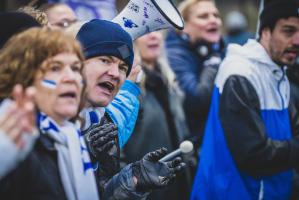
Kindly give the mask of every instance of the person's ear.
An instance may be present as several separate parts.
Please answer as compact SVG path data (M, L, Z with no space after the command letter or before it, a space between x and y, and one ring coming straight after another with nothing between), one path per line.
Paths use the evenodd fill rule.
M267 27L263 29L261 33L261 40L263 37L266 41L270 41L269 40L271 36L271 31L269 27Z
M268 51L270 43L272 33L270 29L270 28L267 27L263 29L261 33L260 42Z

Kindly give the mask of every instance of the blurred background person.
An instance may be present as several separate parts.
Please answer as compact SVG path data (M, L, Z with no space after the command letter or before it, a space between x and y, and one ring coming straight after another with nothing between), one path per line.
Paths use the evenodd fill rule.
M50 0L47 2L56 3L63 3L67 5L72 8L78 17L79 21L86 21L97 18L97 19L101 19L110 20L114 18L116 16L117 12L116 4L116 0L90 0L86 1L78 0Z
M141 82L142 93L141 96L141 108L138 116L139 116L133 133L124 150L127 162L133 162L141 158L146 153L154 150L160 147L164 146L170 151L177 149L179 145L189 134L182 107L182 94L175 81L175 76L168 64L165 52L162 32L153 32L140 37L135 42L135 64L141 64L144 74L143 80ZM184 177L181 177L176 184L165 189L152 192L147 199L173 199L188 199L188 183Z
M23 7L22 7L18 9L18 11L23 12L31 16L42 26L48 26L50 27L47 15L46 14L46 13L30 5L28 5Z
M180 87L185 94L184 107L188 126L191 132L193 138L192 140L199 144L201 140L205 123L209 109L210 100L214 82L224 51L224 44L221 38L221 30L222 22L220 18L219 12L214 2L210 0L184 0L179 6L179 10L185 22L185 26L184 30L180 32L170 31L166 39L167 52L169 63L176 75Z
M66 4L62 3L45 3L47 4L43 4L37 9L39 9L47 14L48 21L50 25L53 30L65 30L65 29L78 21L77 17L75 13L72 9L71 7Z
M226 34L224 38L226 45L231 43L235 43L241 45L245 44L249 38L254 38L254 34L248 31L248 25L246 17L240 12L238 11L232 11L228 13L225 18L225 24Z

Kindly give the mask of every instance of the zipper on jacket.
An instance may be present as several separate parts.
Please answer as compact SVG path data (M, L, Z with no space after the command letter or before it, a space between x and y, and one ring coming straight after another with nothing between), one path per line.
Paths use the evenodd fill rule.
M278 82L278 83L277 87L279 95L281 99L282 106L282 110L284 107L284 101L282 93L281 95L280 86L281 84L285 78L286 74L286 69L287 69L285 65L282 70L283 74L282 76Z

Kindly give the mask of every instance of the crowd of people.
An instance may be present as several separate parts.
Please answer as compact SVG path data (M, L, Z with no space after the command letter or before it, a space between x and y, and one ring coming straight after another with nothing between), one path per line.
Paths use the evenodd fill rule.
M219 10L213 0L184 0L177 6L184 23L184 30L171 29L147 33L133 41L132 36L118 24L108 20L98 19L82 22L67 3L34 3L14 11L0 12L0 21L7 25L0 33L0 199L19 199L42 200L52 199L85 200L132 200L137 199L162 200L267 199L299 199L299 110L299 0L265 0L259 18L258 38L254 39L246 29L246 20L242 14L234 11L224 20L228 35L222 33L223 25ZM184 140L190 140L194 145L194 150L186 155L181 155L160 161L168 153L177 149Z

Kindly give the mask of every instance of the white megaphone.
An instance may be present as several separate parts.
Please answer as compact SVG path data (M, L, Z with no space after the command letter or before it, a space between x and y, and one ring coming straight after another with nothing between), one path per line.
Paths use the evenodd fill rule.
M120 14L115 17L112 21L119 24L123 29L129 33L133 40L134 40L143 35L151 32L172 27L182 30L184 27L184 23L182 18L178 11L174 5L170 0L131 0L121 12Z

